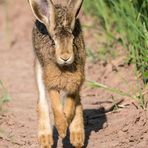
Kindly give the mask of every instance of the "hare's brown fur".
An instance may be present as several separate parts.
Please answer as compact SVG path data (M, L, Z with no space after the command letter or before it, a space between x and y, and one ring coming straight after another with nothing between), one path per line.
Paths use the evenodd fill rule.
M83 0L70 0L68 6L54 5L51 0L29 0L30 5L32 10L34 14L37 19L33 28L33 44L36 57L35 65L36 70L37 82L39 93L38 107L38 111L39 131L38 129L39 142L42 148L48 147L49 148L52 146L53 142L52 130L50 122L48 106L45 93L46 93L44 85L45 85L51 102L51 106L53 111L55 124L60 137L64 138L66 136L68 125L70 130L70 143L77 148L81 148L84 144L84 139L85 135L84 133L83 112L79 93L83 82L85 78L84 72L85 60L86 56L84 42L80 22L76 17L82 4ZM64 98L64 102L61 104L61 98ZM47 11L48 7L51 9ZM50 15L47 14L50 12Z
M79 90L84 80L84 74L85 54L85 49L84 44L81 27L79 20L77 19L76 21L75 28L73 32L74 38L74 52L75 58L74 63L70 66L61 67L56 64L55 53L54 44L53 46L53 41L45 26L37 20L33 30L33 40L35 52L44 70L44 77L46 85L49 89L53 88L59 90L63 90L68 91L66 92L70 94L74 93ZM62 30L60 34L64 36L67 32ZM61 27L58 27L60 28L56 30L60 31Z

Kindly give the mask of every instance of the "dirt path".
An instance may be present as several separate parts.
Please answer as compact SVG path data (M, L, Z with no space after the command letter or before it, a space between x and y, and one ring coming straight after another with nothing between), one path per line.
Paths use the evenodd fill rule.
M4 9L0 3L0 21L2 21L0 31L0 78L3 82L6 88L8 88L9 92L12 97L12 101L5 107L6 111L0 116L0 148L38 148L37 137L37 126L36 109L37 94L35 84L33 68L33 61L34 57L31 42L31 33L33 21L33 17L29 7L26 1L15 0L15 4L13 1L9 1L10 3L9 8L11 11L9 15L10 17L10 24L11 28L9 33L11 34L11 48L8 48L8 43L5 34L6 36L5 25L6 27ZM90 148L146 148L148 145L148 125L147 121L148 112L144 112L135 101L112 94L100 89L91 89L85 84L81 92L83 107L84 105L85 128L86 136L85 147ZM119 88L125 91L132 92L136 91L136 81L133 70L133 66L127 66L124 62L124 54L120 47L116 46L118 56L108 64L103 63L102 61L92 62L88 61L86 67L86 74L88 79L95 80L113 87ZM85 39L86 43L86 47L98 46L104 42L100 39L96 41L92 39L93 34L93 30L84 30ZM125 107L112 112L106 113L102 111L110 105L115 100L124 99L124 102L122 103ZM71 148L68 139L65 139L63 144L64 148ZM61 148L62 143L60 138L54 147ZM87 22L87 18L82 17L82 20ZM56 132L55 134L55 139L57 139Z

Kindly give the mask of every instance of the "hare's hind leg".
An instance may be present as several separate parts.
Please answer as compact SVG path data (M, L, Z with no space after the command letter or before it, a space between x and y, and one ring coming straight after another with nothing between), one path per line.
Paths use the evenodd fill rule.
M48 103L46 99L46 93L44 84L43 79L43 75L42 68L38 60L36 59L35 63L36 73L37 85L38 87L39 97L37 110L38 112L38 123L39 121L38 126L39 126L38 133L39 140L41 147L41 148L48 147L46 148L51 148L52 144L53 144L52 129L49 116Z
M63 108L60 96L60 93L56 90L49 90L49 95L51 102L51 104L53 111L54 116L55 124L56 127L60 137L63 138L66 136L67 130L68 125L67 122L65 115L63 111Z
M74 119L73 119L71 124L70 127L70 142L73 143L71 144L77 148L81 148L84 144L84 136L85 138L84 128L83 113L82 104L81 106L80 98L81 97L77 96L76 101L76 106Z

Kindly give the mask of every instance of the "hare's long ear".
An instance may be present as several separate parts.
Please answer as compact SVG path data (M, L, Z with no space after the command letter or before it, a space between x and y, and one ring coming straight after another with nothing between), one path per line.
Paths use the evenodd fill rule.
M72 29L74 26L75 20L79 12L83 2L83 0L70 0L68 4L68 8L71 16L72 17L71 24Z
M34 15L36 18L38 20L42 23L46 24L45 25L49 23L50 23L50 26L54 26L55 24L55 8L53 3L52 0L29 0L30 5Z

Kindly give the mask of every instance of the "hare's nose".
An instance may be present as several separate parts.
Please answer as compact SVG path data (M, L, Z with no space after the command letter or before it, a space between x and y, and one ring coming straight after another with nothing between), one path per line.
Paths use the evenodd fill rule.
M71 58L69 57L60 57L62 60L66 62L67 61Z
M57 58L57 63L61 65L66 65L64 64L68 65L72 64L74 60L74 59L73 55L69 54L64 54L60 56Z
M64 61L65 62L69 60L71 56L70 54L62 54L60 57L60 59Z

